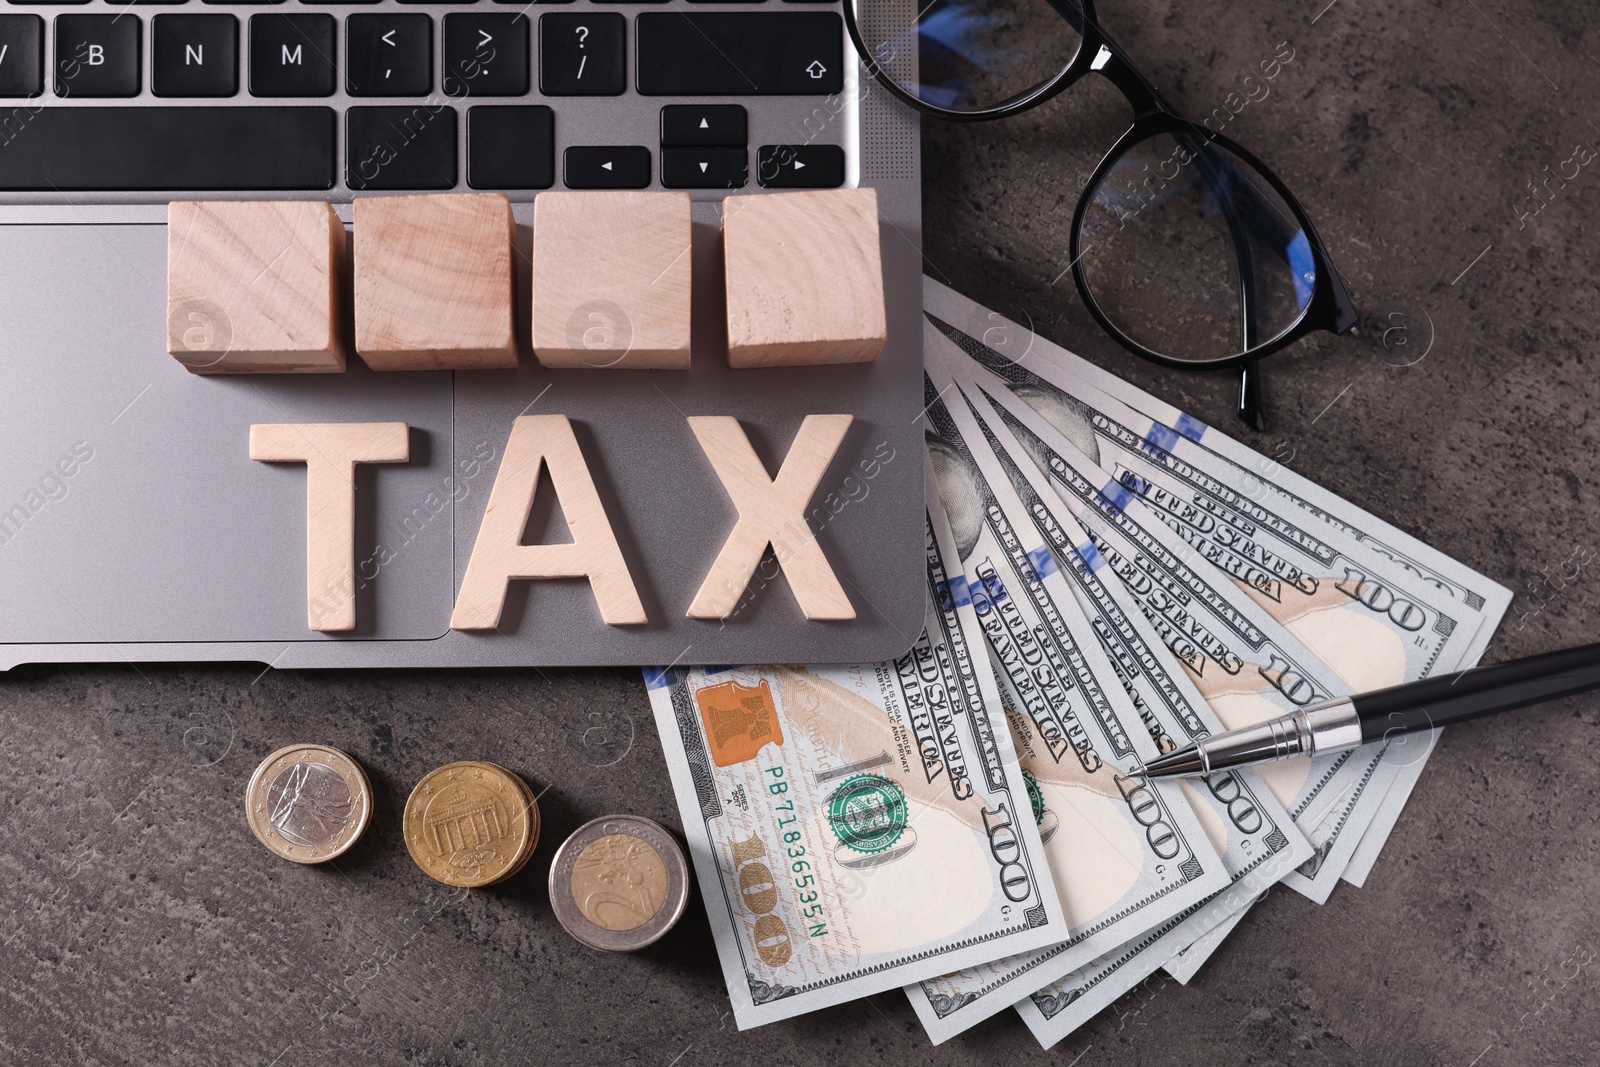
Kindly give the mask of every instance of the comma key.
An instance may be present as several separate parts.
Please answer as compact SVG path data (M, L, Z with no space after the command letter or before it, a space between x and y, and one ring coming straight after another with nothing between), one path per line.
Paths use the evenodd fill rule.
M353 14L346 20L346 91L353 96L425 96L432 89L432 20L427 14Z

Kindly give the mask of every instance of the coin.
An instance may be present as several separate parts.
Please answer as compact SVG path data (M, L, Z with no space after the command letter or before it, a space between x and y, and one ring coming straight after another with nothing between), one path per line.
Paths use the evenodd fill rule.
M372 789L363 769L347 754L334 748L310 743L285 746L266 757L253 774L246 788L246 820L257 839L273 853L299 863L312 864L332 859L349 849L366 829L372 809Z
M557 918L573 937L592 948L617 952L635 951L654 943L677 923L688 900L688 871L683 852L672 835L653 821L632 815L612 815L593 820L580 827L560 846L553 860L549 881L550 903Z
M519 775L495 764L484 762L485 766L493 768L510 776L520 788L525 806L531 813L533 824L533 831L528 837L521 855L515 860L511 869L497 881L503 881L513 876L521 870L535 850L539 836L540 827L537 800L531 789Z
M486 761L462 761L441 766L424 777L411 793L404 811L403 832L408 851L422 871L442 883L463 887L487 886L510 877L524 865L536 846L541 826L536 798L518 775Z

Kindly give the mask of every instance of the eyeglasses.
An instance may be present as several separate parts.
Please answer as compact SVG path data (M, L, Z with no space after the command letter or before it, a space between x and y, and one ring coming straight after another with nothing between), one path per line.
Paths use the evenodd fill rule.
M866 66L895 96L921 111L962 122L1012 116L1049 100L1092 70L1106 77L1120 90L1136 114L1132 125L1097 165L1074 213L1070 243L1071 269L1085 305L1100 325L1124 347L1161 365L1189 369L1243 367L1238 416L1258 431L1266 426L1257 361L1316 331L1349 332L1358 316L1307 215L1281 180L1255 156L1208 126L1181 117L1095 22L1091 0L846 0L847 28Z

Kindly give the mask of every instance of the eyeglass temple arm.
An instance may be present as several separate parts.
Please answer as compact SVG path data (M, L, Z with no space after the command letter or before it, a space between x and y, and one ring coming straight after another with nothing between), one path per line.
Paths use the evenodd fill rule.
M1258 334L1253 263L1248 236L1230 202L1218 197L1228 222L1235 249L1239 273L1238 279L1242 351L1247 352L1254 348ZM1261 372L1258 361L1250 360L1242 366L1237 410L1238 418L1257 432L1266 432L1267 424L1261 388Z

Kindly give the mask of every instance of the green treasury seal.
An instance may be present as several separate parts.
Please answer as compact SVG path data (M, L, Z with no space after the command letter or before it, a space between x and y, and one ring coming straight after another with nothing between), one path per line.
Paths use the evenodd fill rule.
M828 822L840 843L859 853L868 854L879 853L895 845L908 826L908 808L903 790L897 783L878 774L862 773L848 778L827 799Z
M1034 775L1027 770L1023 770L1022 774L1036 826L1043 823L1046 811L1043 794Z

